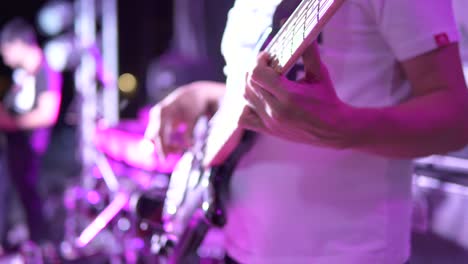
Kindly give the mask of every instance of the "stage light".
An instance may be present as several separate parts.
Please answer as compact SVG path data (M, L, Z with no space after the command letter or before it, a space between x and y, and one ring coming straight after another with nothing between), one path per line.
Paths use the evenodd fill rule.
M121 75L118 80L118 86L121 91L125 93L131 93L135 91L137 86L137 80L134 75L133 75L129 73L125 73Z
M127 205L129 198L127 194L123 192L119 192L115 197L109 205L94 219L92 223L85 228L77 239L76 238L75 244L78 248L82 248L88 244L101 230L105 228L114 217Z
M33 108L34 104L34 100L36 92L35 85L36 87L36 80L34 76L28 74L25 70L21 69L17 69L13 71L13 75L12 77L15 85L21 88L17 94L14 99L14 106L15 110L21 113L24 113L29 111Z
M72 35L64 35L53 39L47 42L44 47L44 52L47 60L52 69L61 72L68 68L68 67L78 63L77 61L73 62L72 60L73 58L72 54L77 52Z
M131 227L131 221L130 223L129 219L125 218L122 218L118 220L117 225L120 230L124 232L129 230Z
M91 191L89 191L86 195L87 200L89 203L94 205L98 204L101 200L101 198L98 192L93 190Z
M73 23L74 16L73 7L72 3L67 1L50 1L44 5L41 9L38 14L37 21L40 31L49 36L53 36L58 34L71 27Z

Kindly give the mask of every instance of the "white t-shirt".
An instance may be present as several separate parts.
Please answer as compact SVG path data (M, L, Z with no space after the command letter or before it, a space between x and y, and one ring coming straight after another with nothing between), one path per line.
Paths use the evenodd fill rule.
M268 136L260 136L251 151L244 156L231 179L231 191L228 206L228 221L225 231L227 252L241 263L272 264L276 263L351 264L403 264L409 257L410 237L411 189L411 162L407 160L396 160L352 150L336 150L294 143ZM379 107L397 104L409 96L409 85L397 63L458 39L449 1L427 0L347 0L323 31L322 58L328 67L338 95L344 101L355 106ZM248 62L259 36L270 23L272 14L279 0L238 0L230 12L222 47L227 62L228 84L228 95L242 87Z
M461 33L460 41L460 45L463 62L468 65L468 1L464 0L453 0L453 5L455 17L459 30Z
M468 0L453 0L453 5L455 17L460 34L460 51L463 64L463 68L466 81L468 85Z

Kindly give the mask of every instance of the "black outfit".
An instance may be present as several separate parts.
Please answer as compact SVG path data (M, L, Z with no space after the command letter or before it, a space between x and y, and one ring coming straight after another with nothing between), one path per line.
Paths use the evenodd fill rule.
M240 264L240 263L230 257L231 256L226 255L224 259L224 264ZM410 261L408 261L403 264L410 264Z
M40 129L15 131L6 133L6 158L10 181L16 189L23 206L30 235L30 239L35 242L40 242L47 238L47 230L42 210L43 206L39 191L39 168L41 155L47 145L51 128L42 128ZM60 89L57 81L60 77L57 73L52 71L44 60L35 75L35 84L33 89L26 91L31 92L25 96L29 98L33 97L33 103L30 109L21 109L16 100L20 93L26 92L23 88L12 88L6 96L4 100L4 105L12 115L19 116L33 110L37 105L37 101L39 97L43 92L54 89Z
M240 263L233 259L228 255L226 255L224 259L224 264L240 264Z

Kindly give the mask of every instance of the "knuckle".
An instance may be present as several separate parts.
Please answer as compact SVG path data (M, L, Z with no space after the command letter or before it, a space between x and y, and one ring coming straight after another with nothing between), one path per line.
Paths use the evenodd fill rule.
M252 72L250 77L252 78L250 79L256 80L261 76L262 76L263 71L261 67L257 66L253 68Z
M243 95L245 99L250 100L252 99L252 92L249 87L245 87L247 88L245 89Z
M161 109L160 105L156 105L152 107L149 112L149 116L152 118L155 118L160 116Z
M278 124L282 124L288 122L289 118L290 119L288 115L290 113L283 107L277 107L279 108L274 111L273 110L274 118Z
M271 111L271 117L274 122L275 120L275 123L282 123L284 120L283 114L281 110L275 110Z

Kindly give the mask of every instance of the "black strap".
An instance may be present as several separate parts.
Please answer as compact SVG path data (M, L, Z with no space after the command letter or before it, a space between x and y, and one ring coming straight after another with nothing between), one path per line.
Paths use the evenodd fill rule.
M226 255L224 259L224 264L241 264L235 260L228 255ZM403 264L410 264L410 263L409 259L408 261Z
M224 259L224 264L241 264L235 260L228 255L226 255Z

